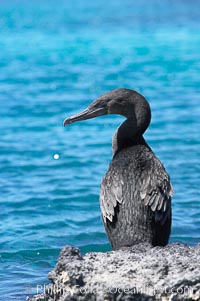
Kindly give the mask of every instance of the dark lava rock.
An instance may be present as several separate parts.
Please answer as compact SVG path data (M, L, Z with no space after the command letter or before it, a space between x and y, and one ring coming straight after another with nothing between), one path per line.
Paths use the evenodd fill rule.
M182 300L180 301L200 300L200 244L194 247L190 247L182 244L174 244L163 247L152 247L147 244L139 244L132 247L104 253L99 252L91 253L82 256L79 249L68 246L63 249L54 270L48 274L52 283L45 287L45 293L26 299L32 301L81 301L85 300L92 301L99 301L103 300L108 301L120 300L129 301L129 300L150 301L156 300L169 301Z

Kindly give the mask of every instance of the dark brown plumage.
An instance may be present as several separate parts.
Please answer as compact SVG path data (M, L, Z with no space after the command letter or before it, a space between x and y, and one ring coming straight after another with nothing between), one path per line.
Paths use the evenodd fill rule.
M169 177L164 167L143 138L143 134L149 125L151 118L151 111L148 103L144 97L135 91L127 89L116 89L101 96L90 105L87 109L80 113L65 120L64 125L83 120L107 114L119 114L125 116L126 119L117 130L113 139L113 159L102 181L100 195L100 204L103 220L107 235L114 250L124 246L129 246L141 242L148 242L154 245L159 245L163 246L167 244L169 238L171 226L171 202L172 188Z

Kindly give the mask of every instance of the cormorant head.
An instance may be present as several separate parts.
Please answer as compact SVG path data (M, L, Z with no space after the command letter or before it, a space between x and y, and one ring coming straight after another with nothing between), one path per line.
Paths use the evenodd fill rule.
M151 117L151 113L150 108L148 103L143 96L135 91L123 88L119 88L106 93L102 95L98 98L92 103L83 111L64 120L64 126L71 123L96 117L108 114L117 114L122 115L128 118L133 120L137 127L147 128L150 122Z

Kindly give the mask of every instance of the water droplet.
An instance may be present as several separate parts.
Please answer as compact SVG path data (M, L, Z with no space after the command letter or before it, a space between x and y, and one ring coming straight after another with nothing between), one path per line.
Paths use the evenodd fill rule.
M54 154L54 156L53 156L55 160L58 160L60 156L58 155L60 154Z

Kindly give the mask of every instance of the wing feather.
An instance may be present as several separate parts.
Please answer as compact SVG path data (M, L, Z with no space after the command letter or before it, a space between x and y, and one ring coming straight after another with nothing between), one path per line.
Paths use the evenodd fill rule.
M173 193L173 189L168 175L162 163L157 159L152 152L148 162L142 163L145 168L137 168L133 169L139 173L133 175L129 165L124 166L123 168L115 161L109 169L102 181L100 195L100 206L104 222L106 223L106 218L112 222L117 204L121 204L127 198L131 198L134 194L138 199L138 201L144 202L144 206L149 206L155 214L155 221L164 224L167 218L170 217L171 211L171 197ZM131 181L135 181L134 185L130 185ZM137 189L138 194L132 190Z
M145 206L150 206L151 210L155 213L155 218L156 222L161 222L159 223L164 224L167 218L170 217L171 211L171 197L173 193L173 189L171 184L170 179L164 167L160 161L154 156L154 160L151 160L151 163L148 168L143 175L144 179L143 182L145 183L141 188L141 198L144 202Z
M103 218L103 219L106 224L106 219L110 220L112 223L115 212L114 210L118 203L121 204L123 201L123 188L124 184L123 175L118 172L118 168L113 165L112 168L112 172L106 174L106 175L103 179L101 184L100 197L100 205Z

